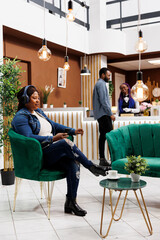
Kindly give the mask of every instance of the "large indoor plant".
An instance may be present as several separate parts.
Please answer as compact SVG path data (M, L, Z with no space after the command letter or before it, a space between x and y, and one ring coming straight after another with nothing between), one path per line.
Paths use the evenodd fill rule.
M141 176L147 169L148 171L148 165L146 159L142 158L140 155L138 156L137 157L132 155L133 156L127 156L127 158L128 162L126 163L125 164L125 169L130 173L132 181L135 182L139 182L140 178L140 174Z
M19 79L21 75L22 71L20 66L16 64L20 61L15 59L11 60L7 58L6 58L1 61L0 70L0 149L3 145L4 149L4 169L1 170L2 184L7 185L13 184L14 182L14 171L12 155L8 132L11 127L11 123L13 118L17 111L17 107L18 103L16 95L20 88L21 83L20 83Z

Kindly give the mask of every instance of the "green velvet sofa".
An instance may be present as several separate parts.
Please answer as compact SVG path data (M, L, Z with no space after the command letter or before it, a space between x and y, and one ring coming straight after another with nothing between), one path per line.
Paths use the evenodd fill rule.
M124 168L125 164L127 160L126 156L135 155L137 156L140 155L146 159L148 163L149 168L143 176L160 177L160 124L133 124L121 127L106 134L106 138L108 143L111 159L112 165L112 170L118 170L119 173L124 174L129 174Z

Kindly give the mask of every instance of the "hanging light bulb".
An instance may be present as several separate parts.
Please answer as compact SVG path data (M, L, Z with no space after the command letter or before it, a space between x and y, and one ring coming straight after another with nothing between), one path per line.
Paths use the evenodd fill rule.
M87 68L87 64L85 64L83 69L81 71L80 75L84 76L91 75L91 73L89 69Z
M51 56L51 52L47 47L47 42L45 38L44 38L42 42L42 47L43 48L39 49L38 54L39 59L44 61L48 61L49 60Z
M132 87L131 91L131 95L134 100L137 101L141 102L147 99L149 94L149 90L147 86L143 83L143 73L140 71L138 71L137 74L137 80L136 84Z
M139 36L138 40L135 46L137 52L141 52L141 53L147 50L147 46L148 48L146 41L143 40L143 34L141 30L139 30L139 34L138 32Z
M65 71L66 71L70 70L70 66L68 62L69 62L69 57L67 56L64 57L65 61L64 66L63 67Z
M69 12L66 17L67 17L68 20L72 22L75 20L75 17L73 13L73 2L70 0L68 3L68 10Z

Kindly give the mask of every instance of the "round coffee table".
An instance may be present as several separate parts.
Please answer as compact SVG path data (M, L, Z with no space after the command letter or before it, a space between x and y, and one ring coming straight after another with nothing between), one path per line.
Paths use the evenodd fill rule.
M135 183L131 181L131 178L121 178L117 180L107 180L107 179L100 181L100 186L104 188L103 197L102 208L101 217L100 232L100 236L103 238L107 237L109 233L112 223L113 220L116 221L120 220L122 216L126 200L128 193L129 190L133 190L137 200L139 206L145 221L150 234L151 236L152 234L152 227L151 223L147 209L143 195L141 189L145 187L147 184L145 181L141 180L139 182ZM107 231L105 235L102 234L103 220L104 208L105 198L105 194L107 188L109 191L110 200L111 210L111 214L112 214L111 218ZM114 218L115 214L121 195L124 190L126 191L125 197L123 203L121 211L119 218L116 219ZM119 196L118 196L116 204L114 209L113 211L112 198L112 190L120 191L119 192ZM145 215L140 202L136 191L139 189L142 200L146 214L146 217Z

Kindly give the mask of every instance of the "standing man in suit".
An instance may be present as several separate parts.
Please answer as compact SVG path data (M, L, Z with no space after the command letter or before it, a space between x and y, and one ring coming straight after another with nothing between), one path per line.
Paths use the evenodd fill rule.
M99 165L103 166L107 166L110 165L110 162L105 159L105 155L104 152L105 148L105 144L106 136L105 138L106 133L111 131L113 129L112 122L113 121L115 121L115 117L112 112L111 109L110 101L106 83L109 81L111 73L109 69L107 68L101 68L99 72L99 77L100 77L95 85L93 92L93 108L94 118L98 121L99 127L99 134L100 132L99 141L99 150L100 160Z

